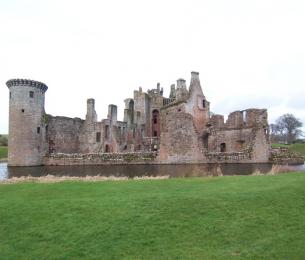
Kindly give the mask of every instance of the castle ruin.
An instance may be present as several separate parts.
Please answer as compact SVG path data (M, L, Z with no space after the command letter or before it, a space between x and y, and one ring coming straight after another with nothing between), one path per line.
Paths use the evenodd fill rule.
M124 118L122 122L117 120L117 105L108 105L108 117L98 122L94 99L87 99L87 113L85 119L54 116L44 113L45 94L48 88L44 83L30 80L18 79L9 80L6 84L9 89L9 146L8 165L13 166L55 165L76 164L149 163L166 163L170 164L183 163L261 163L269 161L270 151L269 132L266 109L249 109L230 113L225 123L224 116L212 114L210 110L210 103L203 93L200 82L198 72L192 72L189 88L184 79L178 79L177 84L171 86L169 98L163 96L163 90L158 83L157 88L145 92L140 88L134 91L133 97L125 100Z

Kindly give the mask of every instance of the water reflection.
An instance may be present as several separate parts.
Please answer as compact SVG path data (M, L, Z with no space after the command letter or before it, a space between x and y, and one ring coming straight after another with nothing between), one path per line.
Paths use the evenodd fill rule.
M168 175L171 177L193 177L204 176L233 175L248 175L258 171L262 173L270 172L272 164L202 164L180 165L105 165L83 166L46 166L24 167L7 167L7 163L0 163L0 180L13 177L30 176L36 177L49 175L60 176L76 176L81 177L86 175L91 176L101 175L102 176L118 176L116 177L126 176L130 178L137 176L161 176ZM300 166L296 166L295 170L305 170L304 164Z

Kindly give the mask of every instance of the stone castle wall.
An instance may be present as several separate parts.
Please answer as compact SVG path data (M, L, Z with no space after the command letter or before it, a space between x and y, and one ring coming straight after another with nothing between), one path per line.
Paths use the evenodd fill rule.
M60 116L54 117L46 114L46 122L48 126L47 134L48 146L49 146L48 153L77 153L80 149L80 133L84 123L84 120L78 118L58 117Z
M87 100L87 111L85 119L46 115L44 109L44 94L47 88L43 83L24 80L12 80L7 83L10 90L10 140L9 165L67 164L144 163L198 163L221 162L231 163L256 162L268 162L270 155L270 147L267 116L267 111L263 109L249 109L230 113L225 123L223 115L210 115L210 103L203 94L198 72L192 72L190 85L188 89L184 79L177 79L177 85L171 85L171 92L169 97L163 97L163 90L158 82L157 87L144 92L141 87L133 93L133 98L125 99L124 121L117 121L117 106L110 104L108 108L108 114L106 119L98 121L95 109L95 100L91 98ZM148 153L157 154L152 158L146 159Z
M198 134L194 125L193 119L191 115L185 112L185 104L181 103L180 105L167 108L167 109L162 110L161 123L161 140L159 153L159 160L163 162L176 163L203 162L203 157L198 140Z

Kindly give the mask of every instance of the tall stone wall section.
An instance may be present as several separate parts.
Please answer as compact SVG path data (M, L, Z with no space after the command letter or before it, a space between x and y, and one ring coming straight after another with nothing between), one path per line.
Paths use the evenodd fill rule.
M80 146L80 141L79 139L82 127L84 123L84 120L77 118L59 117L55 117L48 115L47 118L48 129L47 136L49 151L49 153L75 153L79 152Z
M158 159L162 162L171 163L192 163L201 162L204 160L203 156L198 140L198 135L194 126L193 118L190 114L185 112L185 108L183 103L176 107L177 106L172 107L162 110L161 121L161 141L160 146L159 155Z
M221 144L225 144L225 151L223 152L239 152L243 150L250 144L251 140L251 138L252 128L242 128L238 129L222 129L214 130L211 134L208 141L208 151L213 152L221 152Z

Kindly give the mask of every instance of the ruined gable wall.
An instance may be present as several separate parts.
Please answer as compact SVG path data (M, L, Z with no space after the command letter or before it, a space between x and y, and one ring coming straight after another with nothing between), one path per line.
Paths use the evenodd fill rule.
M191 114L193 118L194 125L196 129L198 132L202 132L205 128L206 130L206 126L209 121L209 106L208 102L205 108L202 107L202 97L198 96L188 100L187 105L187 112Z
M161 140L159 154L159 161L166 163L184 163L199 162L203 160L203 155L200 149L198 140L198 136L195 129L192 116L185 112L185 104L181 102L181 104L174 106L169 107L161 110Z
M250 144L251 140L251 134L252 130L251 128L248 128L244 129L218 129L213 131L208 140L208 151L213 152L220 152L220 147L222 143L224 143L226 147L226 152L237 152L242 150L248 146Z
M127 138L127 130L126 132L127 127L127 123L125 122L117 121L117 124L113 127L112 132L117 144L117 148L118 152L123 152L125 147L127 143L126 144Z
M101 128L101 145L99 151L100 152L107 152L114 153L119 151L118 136L118 127L111 122L111 120L107 119L103 120L102 119ZM108 152L107 150L108 148Z
M140 89L139 91L134 91L134 106L136 117L136 123L139 124L146 124L149 116L149 98L147 94L145 93ZM140 114L138 114L139 112ZM137 116L139 115L139 117Z
M75 153L79 152L79 138L83 124L84 124L84 120L78 118L58 117L60 116L55 117L48 115L47 121L48 127L47 138L49 145L49 151L59 153Z
M214 114L216 115L212 115L210 118L210 121L209 122L213 127L218 128L224 128L224 116L222 115Z
M149 113L147 118L146 129L147 136L150 137L154 136L153 134L153 113L156 109L159 113L159 121L161 116L161 111L160 111L163 106L163 100L164 100L163 96L158 93L156 94L150 94L149 99ZM160 125L158 122L158 125L156 129L154 129L154 130L158 130L158 137L160 134ZM153 91L155 90L150 90Z
M236 111L231 113L230 113L226 122L226 127L229 129L240 128L244 127L245 124L244 119L244 112L242 111Z
M206 130L206 125L209 121L210 111L210 105L203 94L199 78L199 73L197 72L192 72L191 75L191 81L189 91L189 96L187 100L186 108L186 112L191 114L193 117L194 124L197 131L202 132L205 128Z
M104 135L103 134L101 122L91 122L86 120L83 125L81 129L81 133L79 138L80 142L80 152L83 153L90 153L99 152L101 148L101 139L98 143L97 138L97 133L100 133L100 136Z

